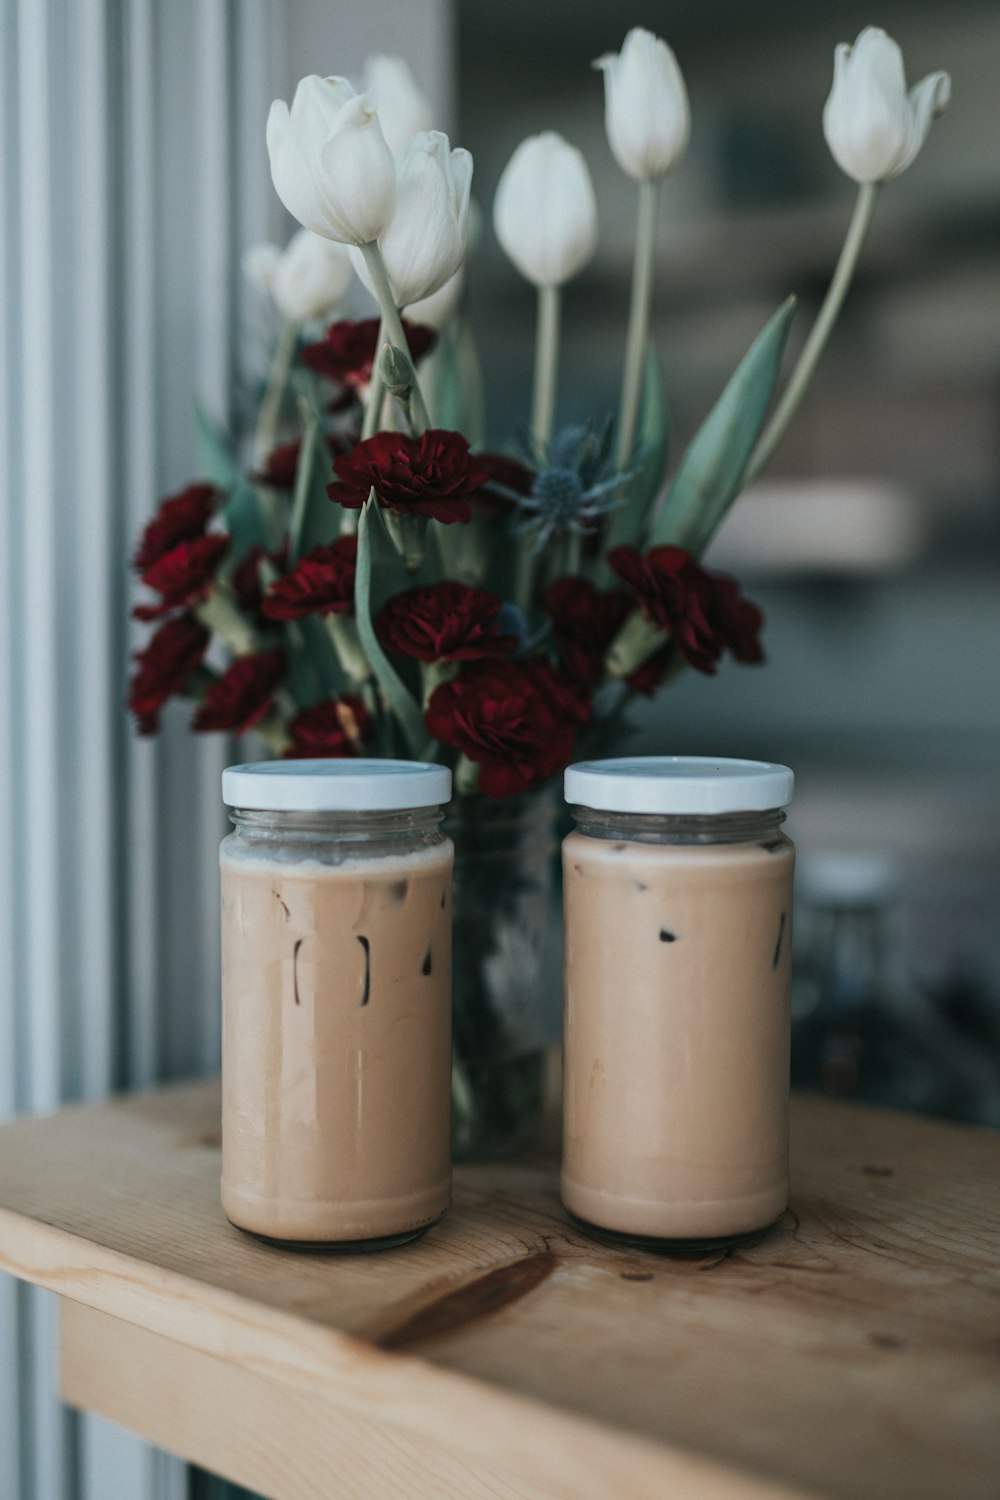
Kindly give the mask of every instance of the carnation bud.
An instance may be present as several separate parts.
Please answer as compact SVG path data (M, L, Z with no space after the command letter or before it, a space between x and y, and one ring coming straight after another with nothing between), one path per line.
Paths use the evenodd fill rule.
M406 402L411 394L415 377L412 364L406 353L389 342L383 348L380 363L381 376L385 387L389 394L402 402Z

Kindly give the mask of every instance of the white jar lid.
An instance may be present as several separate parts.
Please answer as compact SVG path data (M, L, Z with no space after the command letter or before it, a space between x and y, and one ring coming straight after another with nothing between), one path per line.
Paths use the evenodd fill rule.
M243 764L227 768L222 775L222 797L226 805L248 810L310 812L341 811L395 811L446 804L451 799L451 770L444 766L413 760L345 759L300 759Z
M575 763L565 770L564 787L567 802L597 810L629 813L711 815L782 808L793 799L794 773L784 765L748 760L674 756L605 759Z

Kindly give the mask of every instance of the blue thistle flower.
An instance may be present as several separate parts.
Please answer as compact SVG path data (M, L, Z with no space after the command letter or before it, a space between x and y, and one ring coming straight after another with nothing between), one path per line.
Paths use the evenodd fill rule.
M574 532L583 535L592 533L603 515L621 503L615 494L629 479L632 470L616 470L610 457L612 426L610 417L598 434L591 424L566 426L557 433L541 455L526 444L527 455L538 468L530 491L526 496L496 485L518 508L521 516L515 524L518 532L536 531L532 552L539 553L555 537Z

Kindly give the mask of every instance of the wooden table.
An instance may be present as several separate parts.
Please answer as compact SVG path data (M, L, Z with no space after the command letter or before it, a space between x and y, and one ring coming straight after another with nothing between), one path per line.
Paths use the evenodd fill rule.
M253 1243L226 1224L217 1203L219 1092L205 1083L14 1122L0 1129L0 1267L62 1296L64 1397L275 1500L378 1500L391 1496L460 1500L728 1500L732 1497L827 1496L856 1500L997 1500L1000 1479L1000 1135L811 1099L794 1105L793 1204L782 1226L758 1247L726 1257L674 1260L600 1247L570 1227L560 1209L553 1161L459 1170L453 1211L419 1243L383 1255L328 1258L283 1253Z

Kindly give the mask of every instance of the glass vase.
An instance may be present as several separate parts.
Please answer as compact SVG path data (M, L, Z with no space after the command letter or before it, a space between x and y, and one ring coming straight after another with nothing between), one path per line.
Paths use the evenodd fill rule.
M479 796L456 800L449 807L444 829L454 842L452 1148L455 1161L489 1160L509 1155L532 1139L543 1111L547 1043L555 1036L561 997L558 918L555 908L557 869L555 860L557 803L556 789L549 787L499 802Z

